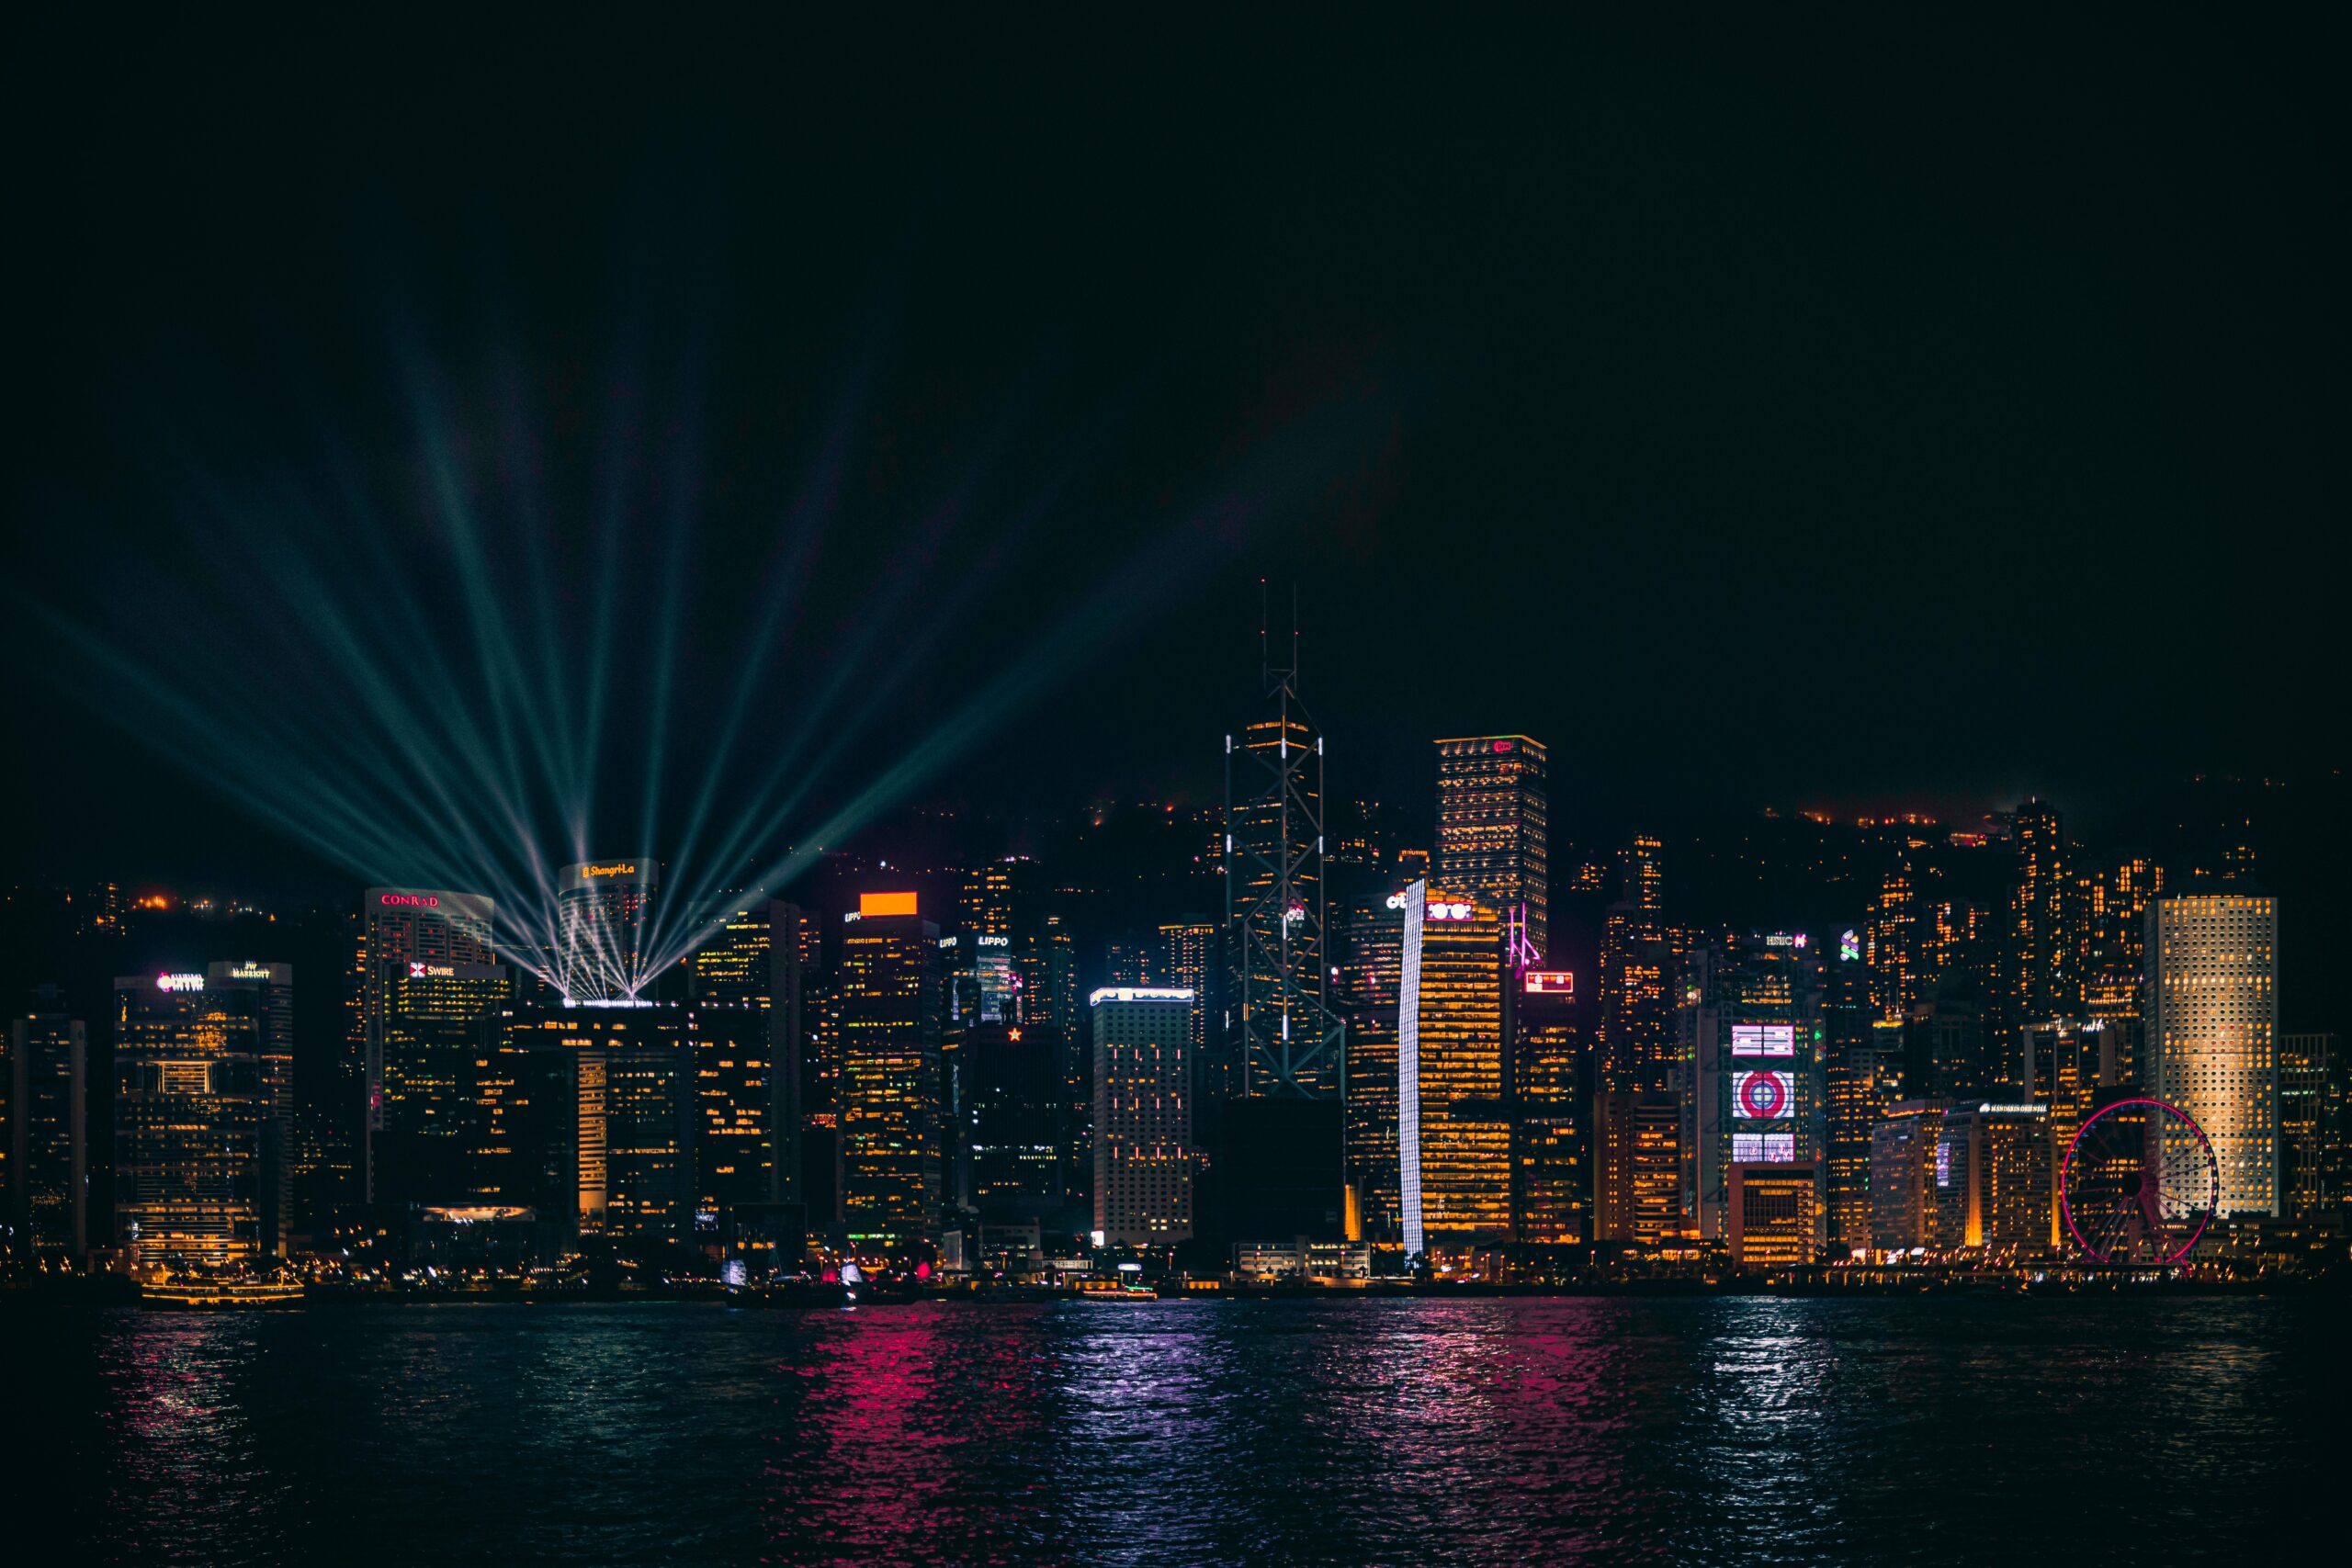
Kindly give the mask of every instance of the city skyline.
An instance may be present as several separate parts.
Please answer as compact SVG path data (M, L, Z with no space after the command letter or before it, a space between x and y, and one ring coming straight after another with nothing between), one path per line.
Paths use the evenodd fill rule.
M8 55L17 317L0 545L0 1324L13 1325L9 1527L61 1562L1437 1564L2143 1562L2330 1531L2331 1382L2352 1255L2352 662L2338 615L2352 329L2350 12L1193 11L1165 15L639 8L607 12L40 11ZM2021 1532L1986 1497L2055 1498Z

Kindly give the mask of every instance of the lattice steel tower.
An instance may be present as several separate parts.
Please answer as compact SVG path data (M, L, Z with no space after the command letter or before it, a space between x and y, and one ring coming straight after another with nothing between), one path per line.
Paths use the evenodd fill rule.
M1261 685L1272 714L1226 738L1226 822L1225 865L1229 1058L1240 1073L1238 1091L1245 1097L1336 1099L1342 1089L1344 1027L1325 1004L1327 899L1324 880L1323 746L1298 694L1298 637L1295 601L1288 667L1273 666L1261 609Z

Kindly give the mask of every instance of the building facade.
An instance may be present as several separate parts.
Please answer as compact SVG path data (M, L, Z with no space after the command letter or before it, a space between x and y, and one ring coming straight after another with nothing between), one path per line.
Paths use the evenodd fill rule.
M270 1109L261 1063L263 1022L254 990L209 990L201 973L167 973L115 979L114 1239L127 1270L144 1279L167 1271L232 1270L255 1264L264 1256L263 1143Z
M2181 1109L2203 1130L2220 1164L2220 1214L2276 1214L2279 1212L2278 984L2278 901L2272 897L2227 891L2162 897L2150 902L2146 944L2147 1088L2151 1094Z
M843 1218L852 1245L887 1255L925 1253L937 1244L945 1196L941 1042L944 1010L938 928L919 915L915 894L862 894L859 909L846 915L838 976L842 1065L840 1100Z
M0 1118L0 1168L6 1168L6 1211L17 1257L26 1261L60 1259L78 1262L89 1249L88 1164L85 1138L87 1052L85 1021L69 1016L59 990L44 987L33 1010L10 1021L9 1059L0 1069L0 1091L6 1094L5 1116Z
M1095 990L1091 997L1094 1078L1093 1226L1109 1245L1160 1247L1189 1239L1193 1230L1193 1189L1191 1018L1194 997L1188 987L1117 987Z
M1524 907L1524 930L1537 954L1549 952L1549 895L1548 758L1544 746L1522 735L1441 739L1437 741L1437 837L1430 881L1458 897L1465 897L1504 911Z
M1499 910L1415 882L1406 892L1398 1033L1399 1157L1403 1243L1407 1256L1423 1255L1430 1246L1509 1237L1511 1221L1510 1122L1506 1101L1508 1029L1506 930Z

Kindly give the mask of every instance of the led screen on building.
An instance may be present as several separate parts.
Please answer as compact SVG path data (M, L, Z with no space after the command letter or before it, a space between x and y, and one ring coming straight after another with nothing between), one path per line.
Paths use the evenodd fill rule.
M1732 1055L1738 1056L1786 1057L1795 1055L1793 1026L1787 1024L1734 1025L1732 1029Z
M1760 1134L1733 1134L1733 1160L1738 1163L1792 1163L1795 1158L1794 1135L1792 1132Z
M1784 1070L1736 1072L1733 1078L1733 1111L1736 1120L1777 1120L1792 1115L1793 1108L1793 1074Z

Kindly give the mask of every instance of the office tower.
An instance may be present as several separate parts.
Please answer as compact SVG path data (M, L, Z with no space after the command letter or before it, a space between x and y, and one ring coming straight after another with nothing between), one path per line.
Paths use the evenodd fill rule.
M486 1052L475 1069L496 1089L469 1095L476 1127L502 1129L499 1136L476 1135L473 1151L478 1196L563 1212L581 1232L687 1242L694 1235L698 1180L696 1142L703 1110L687 1007L676 1003L623 1002L614 1005L523 1006L482 1025L506 1047L508 1057ZM746 1019L754 1045L761 1032Z
M2148 902L2163 890L2162 868L2152 857L2137 852L2118 856L2089 886L2089 913L2092 946L2085 980L2085 1016L2108 1034L2105 1046L2116 1064L2114 1083L2136 1088L2142 1081L2141 1066L2144 1028L2141 1003Z
M846 915L839 970L842 1067L840 1097L844 1218L851 1241L885 1255L926 1251L938 1238L944 1201L941 1052L943 1001L937 926L920 917L915 893L864 893L858 909Z
M564 998L579 1000L634 998L649 976L645 973L661 866L648 857L628 857L565 866L559 871L557 885L559 928L553 979Z
M1531 969L1520 974L1513 1063L1510 1077L1515 1131L1513 1235L1521 1241L1546 1245L1572 1244L1587 1239L1591 1187L1590 1107L1595 1082L1589 1033L1568 971Z
M1481 1238L1508 1240L1511 1223L1510 1122L1506 1102L1508 1028L1506 932L1500 910L1416 883L1407 889L1398 1032L1399 1164L1404 1247L1408 1255Z
M2076 1015L2082 1009L2084 979L2080 967L2083 950L2081 890L2060 811L2044 802L2030 798L2016 809L2013 827L2017 880L2011 908L2017 991L2021 1016L2030 1019Z
M2054 1179L2054 1145L2048 1107L2036 1104L1980 1102L1950 1107L1935 1134L1932 1157L1932 1189L1939 1212L1934 1229L1939 1245L1979 1249L2017 1258L2047 1256L2055 1245L2057 1219Z
M1341 1089L1343 1028L1325 1005L1327 905L1324 883L1323 742L1298 697L1295 636L1291 668L1280 671L1261 660L1269 715L1226 737L1226 909L1229 1052L1246 1097L1335 1100ZM1334 1187L1340 1182L1340 1154L1334 1148L1330 1164Z
M684 1048L692 1057L696 1113L694 1139L697 1230L722 1231L729 1217L786 1199L786 1190L797 1181L794 1100L786 1089L790 1066L777 1057L770 1008L749 1002L704 1001L688 1004L684 1010Z
M2152 1096L2180 1108L2202 1129L2220 1165L2221 1214L2277 1214L2279 1211L2277 899L2249 893L2199 894L2158 897L2149 904L2147 946L2147 1088Z
M1818 1235L1822 1226L1818 1176L1812 1163L1788 1165L1736 1165L1728 1174L1724 1236L1728 1255L1736 1267L1751 1270L1811 1264L1819 1253Z
M456 981L458 968L468 969L467 981L478 989L482 976L473 971L499 964L492 935L495 905L490 898L444 890L371 887L365 892L356 926L348 1003L351 1012L349 1061L363 1111L355 1136L353 1198L374 1201L378 1142L389 1131L398 1139L418 1132L424 1117L387 1121L386 1030L395 1043L392 1091L406 1095L413 1080L420 1109L436 1105L455 1068L435 1058L398 1061L399 1042L424 1033L440 1039L454 1050L469 1049L473 1037L469 1029L445 1030L429 1021L437 1010L428 994L409 989L410 981ZM474 998L468 1020L506 999L499 995ZM400 1007L427 1003L425 1020L409 1021L395 1017ZM398 1191L398 1180L385 1201L424 1201ZM403 1147L394 1161L427 1151ZM322 1146L326 1158L334 1157L331 1137Z
M722 921L708 942L687 961L687 993L698 1017L732 1018L711 1009L752 1009L767 1032L760 1049L731 1054L736 1075L757 1073L757 1089L746 1078L731 1085L728 1099L741 1110L757 1100L763 1146L756 1164L768 1174L756 1193L749 1187L730 1190L727 1201L736 1204L800 1201L806 1062L806 990L813 961L814 918L794 904L763 897L724 901L703 914ZM762 1065L754 1070L741 1064L755 1059ZM707 1176L704 1197L712 1196ZM750 1168L736 1161L738 1174Z
M981 1021L967 1030L959 1065L965 1079L966 1124L971 1146L971 1198L984 1224L1026 1221L1035 1224L1055 1213L1064 1201L1063 1158L1058 1142L1060 1080L1057 1036L1048 1029L1019 1023Z
M369 1089L366 1146L366 1197L370 1204L442 1206L468 1201L476 1183L471 1135L475 1072L485 1024L512 1001L511 975L503 964L387 957L375 964L368 982L367 1059Z
M1398 1163L1397 1037L1408 893L1392 890L1357 894L1336 906L1333 916L1333 976L1329 1000L1348 1032L1342 1110L1346 1175L1353 1221L1349 1238L1393 1246L1402 1239L1402 1201Z
M1684 1227L1681 1205L1681 1096L1670 1091L1651 1093L1605 1089L1595 1096L1594 1224L1596 1240L1655 1247L1681 1236Z
M58 988L45 986L37 992L34 1010L11 1021L8 1061L0 1070L0 1093L6 1094L6 1115L0 1119L0 1156L5 1156L6 1214L18 1258L28 1262L55 1259L78 1262L89 1248L85 1125L87 1054L84 1021L69 1016Z
M1344 797L1333 801L1328 834L1328 867L1356 866L1383 880L1392 875L1401 839L1397 814L1379 802Z
M1841 1030L1833 1018L1825 1074L1826 1124L1824 1144L1826 1168L1825 1199L1830 1241L1858 1253L1871 1247L1871 1170L1872 1132L1902 1095L1905 1025L1899 1021L1871 1018L1856 1030Z
M254 994L254 1012L257 1020L256 1044L262 1090L268 1108L262 1125L262 1166L259 1196L259 1238L264 1252L281 1257L287 1252L293 1222L293 1157L295 1131L293 965L251 960L209 964L206 976L208 991L247 990Z
M1688 939L1664 919L1659 840L1637 835L1623 854L1623 896L1606 913L1598 978L1599 1033L1602 1082L1605 1089L1645 1094L1673 1092L1677 1089L1679 1066L1674 1014L1679 999L1674 987Z
M1921 1000L1914 1004L1915 1041L1906 1083L1920 1094L1960 1100L2022 1095L2018 1048L2018 1002L2011 947L1987 926L1951 945Z
M1223 973L1218 958L1219 925L1206 918L1193 917L1159 926L1159 972L1170 987L1190 990L1194 994L1187 1042L1194 1065L1196 1113L1201 1110L1200 1098L1212 1090L1228 1099L1238 1086L1210 1079L1204 1056L1213 1035L1221 1025L1221 1009L1216 998Z
M1934 1251L1952 1244L1940 1230L1944 1213L1939 1203L1935 1160L1941 1138L1948 1104L1943 1100L1921 1099L1896 1102L1872 1131L1871 1162L1871 1247L1880 1253L1908 1253L1917 1250Z
M697 930L717 923L700 947L685 960L688 998L694 1002L767 1007L773 996L775 964L781 952L791 944L778 942L777 920L770 899L740 897L700 907L691 919Z
M1871 976L1871 998L1882 1019L1905 1018L1933 970L1923 924L1923 909L1912 864L1907 861L1885 873L1870 907L1866 926L1866 949Z
M2345 1135L2342 1083L2344 1068L2334 1032L2284 1035L2280 1055L2279 1122L2283 1213L2294 1220L2307 1223L2345 1202Z
M1094 1083L1093 1227L1113 1246L1163 1246L1188 1239L1193 1235L1191 1070L1187 1043L1193 995L1180 987L1113 987L1091 993Z
M262 1077L260 997L252 989L209 991L201 973L169 973L115 979L114 1235L128 1270L142 1278L168 1270L234 1269L262 1257L263 1127L272 1112Z
M1774 932L1695 946L1684 967L1686 1004L1678 1013L1681 1056L1689 1065L1690 1091L1683 1098L1684 1207L1703 1240L1722 1240L1728 1236L1730 1177L1735 1167L1802 1165L1817 1171L1825 1126L1821 1042L1825 1034L1823 963L1803 932Z
M2058 1019L2028 1024L2021 1029L2020 1066L2013 1076L2019 1102L2039 1103L2048 1111L2047 1130L2060 1150L2069 1146L2081 1125L2103 1101L2102 1091L2113 1091L2123 1084L2116 1049L2122 1032L2102 1020Z
M1548 768L1546 748L1529 738L1516 735L1437 740L1437 837L1432 881L1454 896L1469 897L1505 911L1524 905L1526 935L1538 954L1548 952Z

